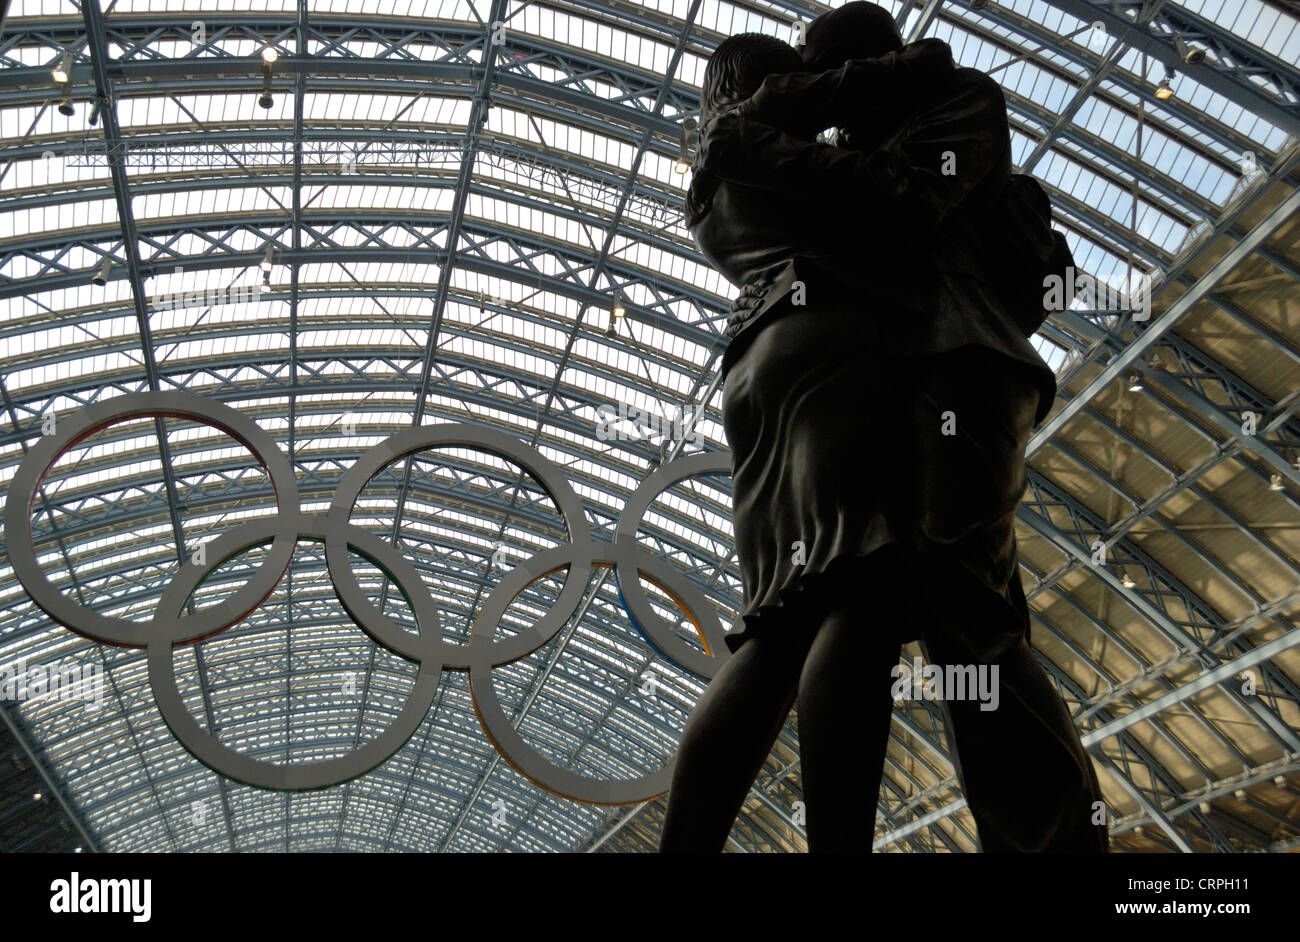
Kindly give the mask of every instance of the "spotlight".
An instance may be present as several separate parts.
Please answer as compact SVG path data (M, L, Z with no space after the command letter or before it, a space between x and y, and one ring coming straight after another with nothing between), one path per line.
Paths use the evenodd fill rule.
M612 316L619 318L626 316L626 310L620 298L616 298L613 303L612 310Z
M485 313L485 295L480 292L478 299L478 307L479 313Z
M1282 475L1278 473L1271 474L1269 489L1273 491L1283 491L1284 487Z
M1167 371L1168 367L1158 351L1152 351L1148 359L1148 364L1151 369L1162 372Z
M1126 570L1121 570L1121 582L1124 587L1128 589L1132 589L1136 586L1136 582L1132 578L1127 572Z
M1136 371L1132 371L1127 374L1127 389L1132 392L1140 392L1145 388L1140 374Z
M273 98L271 93L272 85L272 70L270 61L265 60L265 56L262 67L262 85L261 94L258 100L258 104L265 109L270 109L273 105Z
M613 338L617 336L616 326L616 322L612 317L604 332L605 337Z
M70 117L74 116L75 112L70 97L66 96L59 102L58 109L59 113L65 116Z
M40 801L42 798L42 792L37 792L32 795L34 801Z
M84 849L80 846L78 846L74 848L74 853L82 853Z
M73 60L72 55L70 51L65 51L62 56L58 65L54 67L51 73L53 80L57 83L62 84L66 84L70 81L70 77Z
M1275 776L1273 780L1274 785L1280 788L1285 787L1286 783L1286 777L1280 774Z
M264 272L260 290L264 294L270 293L272 289L270 282L269 272Z
M96 274L92 278L92 283L97 286L105 286L108 280L111 269L111 259L105 258Z
M1141 836L1143 832L1143 826L1139 825L1134 827L1134 835Z
M273 246L268 242L265 248L264 255L260 263L261 270L265 273L269 273L272 268Z
M1245 790L1240 788L1234 791L1234 796L1239 800L1245 800L1247 794Z
M1298 470L1300 470L1300 451L1297 451L1294 459L1292 463L1294 467Z
M267 46L262 51L261 56L264 62L268 64L274 64L278 59L278 52L276 48L272 46Z
M1199 804L1199 809L1202 814L1208 814L1211 810L1211 806L1210 802L1206 801L1201 801Z
M679 174L685 174L691 167L689 156L689 149L690 141L698 124L695 118L689 117L682 122L683 130L679 154L674 164L674 171Z
M1165 77L1157 87L1154 94L1157 99L1163 101L1171 99L1174 95L1174 91L1172 87L1171 82L1175 74L1173 69L1169 69Z
M1205 56L1205 50L1192 46L1181 36L1174 36L1174 43L1175 49L1184 63L1191 64L1197 64L1204 60Z

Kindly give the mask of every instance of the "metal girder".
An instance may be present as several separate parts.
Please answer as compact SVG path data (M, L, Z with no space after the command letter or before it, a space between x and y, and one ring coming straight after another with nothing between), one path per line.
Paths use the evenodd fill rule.
M1161 605L1155 604L1135 588L1127 588L1109 568L1096 566L1091 570L1119 597L1155 627L1180 651L1196 652L1198 660L1208 669L1220 665L1220 658L1207 647L1204 639L1189 633L1186 627L1174 620ZM1212 630L1221 630L1217 619L1206 605L1170 574L1139 550L1122 541L1119 545L1146 570L1157 600L1161 591L1172 591L1189 612L1200 611ZM1091 552L1087 539L1079 540L1061 531L1046 511L1033 509L1040 501L1036 500L1020 506L1017 517L1062 552L1067 558L1090 560ZM1285 749L1300 753L1300 738L1272 711L1252 698L1247 698L1234 688L1227 685L1225 692ZM1071 515L1092 533L1104 532L1104 526L1095 516L1056 485L1031 469L1029 473L1030 487L1036 495L1045 492L1053 502L1068 507Z
M1049 152L1062 129L1073 123L1073 119L1078 110L1097 89L1118 63L1122 56L1123 44L1117 42L1102 58L1052 123L1019 168L1021 172L1032 173L1043 156ZM1165 0L1156 0L1156 6L1162 4Z
M1241 637L1250 629L1261 622L1270 619L1286 632L1291 626L1277 615L1289 601L1300 593L1294 593L1289 597L1267 602L1243 583L1237 576L1216 560L1208 556L1173 526L1160 518L1155 519L1163 530L1200 559L1208 567L1216 571L1254 607L1254 614L1221 627L1220 640L1213 642L1210 647L1224 646L1229 652L1242 649ZM1271 679L1283 686L1289 699L1300 700L1300 692L1281 671L1268 670ZM1122 527L1113 528L1098 535L1109 545L1113 546L1121 540L1132 524L1127 523ZM1189 651L1159 665L1161 672L1167 672L1196 658L1195 652ZM1073 460L1094 473L1100 474L1100 470L1074 451L1058 444L1059 448ZM1053 573L1054 585L1065 573L1086 567L1083 560L1077 558ZM1133 499L1118 484L1111 484L1112 489L1128 500ZM1122 684L1111 695L1117 697L1126 685ZM1109 698L1097 702L1097 706L1108 704ZM1037 588L1029 594L1030 599L1039 592ZM1144 673L1142 679L1149 679L1149 675Z
M908 44L914 42L924 35L929 26L938 14L943 4L943 0L926 0L916 20L908 30L903 41ZM908 11L910 0L900 11L899 20L897 24L901 28L903 24L902 19Z
M11 712L18 714L17 709L0 700L0 718L32 764L69 821L80 835L88 852L97 853L101 851L101 843L84 817L84 810L75 805L43 758L44 748L31 742L20 716L11 716Z
M1243 239L1234 245L1163 312L1152 320L1145 330L1121 352L1114 356L1099 373L1042 424L1030 439L1026 454L1031 456L1062 430L1069 421L1104 388L1122 375L1130 367L1185 314L1217 286L1224 277L1267 240L1300 209L1300 187L1285 199Z
M1194 64L1185 63L1173 46L1173 36L1153 33L1150 29L1142 29L1130 19L1116 12L1113 5L1092 0L1048 0L1049 3L1085 23L1102 22L1110 35L1140 53L1144 53L1169 68L1187 75L1199 84L1213 91L1293 136L1300 136L1300 111L1294 101L1268 94L1256 82L1243 80L1209 62ZM1251 50L1238 39L1232 44L1242 57L1249 55L1257 65L1264 58L1255 50ZM1177 7L1164 10L1163 19L1175 21L1187 15ZM1217 31L1219 42L1229 43L1227 34Z
M1082 59L1079 50L1036 22L991 3L980 15L1003 27L1021 35L1069 61L1078 63ZM1220 142L1230 150L1241 150L1242 139L1240 133L1175 97L1161 103L1161 108L1177 120ZM1118 30L1107 24L1107 33L1140 54L1144 50L1157 61L1166 61L1153 50L1162 49L1172 56L1171 40L1156 39L1150 44L1126 19L1118 18L1120 25ZM1153 90L1144 77L1131 76L1123 71L1115 71L1110 77L1111 82L1132 96L1145 97ZM1089 0L1047 0L1053 5L1063 9L1066 2L1089 7L1095 7ZM1090 23L1100 19L1105 24L1106 18L1084 13L1083 23ZM1232 79L1220 76L1226 88L1239 84Z
M1300 629L1292 629L1289 633L1252 649L1203 673L1198 677L1110 722L1092 730L1083 737L1085 746L1090 746L1154 716L1199 693L1212 687L1233 682L1243 673L1300 644ZM1292 752L1300 753L1298 749L1292 746Z
M133 297L145 373L150 389L160 389L141 269L136 229L125 170L120 159L109 161L125 261ZM100 0L83 0L82 7L86 35L91 46L92 67L97 93L102 102L101 115L105 140L110 142L122 139L116 116L116 102L108 71L107 53ZM179 503L171 470L172 466L164 421L160 417L155 422L167 488L172 500L171 522L175 537L178 558L183 562L185 555L183 528L177 510Z
M571 278L556 277L527 268L526 251L548 252L567 262L574 273L593 262L576 246L475 219L463 231L472 232L479 242L462 248L457 266L564 296L589 305L603 303L608 296ZM277 256L286 264L345 264L358 261L406 261L441 265L446 259L446 250L426 243L397 247L382 243L383 231L421 232L411 224L379 219L375 212L368 214L344 213L305 214L304 225L312 240L298 253L288 248ZM176 222L145 226L144 235L157 249L144 270L158 275L175 266L195 265L205 268L249 268L259 263L261 252L232 251L211 236L203 240L213 247L203 255L184 255L162 243L163 237L181 235L196 231L191 222ZM671 292L674 299L692 302L703 312L722 309L722 303L684 282L621 262L607 262L605 269L621 286L632 283L654 285ZM0 299L87 283L93 272L80 271L0 282ZM651 326L708 348L717 343L721 334L665 315L651 319ZM229 221L230 232L267 229L277 222L275 215L266 213ZM371 245L337 246L322 227L328 226L366 234ZM518 264L500 262L485 253L483 247L490 242L503 243L514 250ZM447 218L436 214L422 221L431 229L423 233L421 241L428 243L445 229ZM646 319L645 310L628 301L628 317Z

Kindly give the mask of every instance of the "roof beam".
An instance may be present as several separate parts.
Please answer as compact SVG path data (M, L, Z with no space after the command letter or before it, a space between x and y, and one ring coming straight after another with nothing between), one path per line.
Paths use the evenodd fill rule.
M1239 81L1208 63L1194 64L1185 63L1173 47L1172 41L1142 28L1116 11L1112 5L1091 0L1046 0L1052 5L1085 23L1102 22L1110 35L1119 41L1181 73L1295 137L1300 136L1300 114L1294 105L1288 105L1265 93L1256 86Z
M1030 457L1046 444L1109 384L1118 379L1183 316L1208 294L1234 269L1259 247L1265 244L1281 226L1288 222L1300 209L1300 188L1296 188L1242 239L1235 244L1122 351L1116 354L1079 392L1074 395L1031 436L1026 453ZM1287 163L1295 164L1296 154Z

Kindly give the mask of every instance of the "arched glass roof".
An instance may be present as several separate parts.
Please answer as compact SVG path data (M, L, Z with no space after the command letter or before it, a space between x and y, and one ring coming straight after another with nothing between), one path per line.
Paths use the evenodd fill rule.
M724 450L718 369L732 287L706 264L681 221L685 176L673 169L709 53L725 36L751 30L786 37L826 5L706 0L415 0L399 9L356 1L13 0L0 40L0 395L0 479L6 488L44 426L126 393L183 389L252 417L292 462L305 512L320 512L360 454L401 430L448 421L504 430L562 467L583 502L593 538L609 540L629 494L672 457ZM884 0L908 39L936 36L1004 86L1017 168L1042 180L1080 268L1112 286L1152 287L1146 320L1101 304L1051 317L1033 341L1058 374L1059 401L1029 446L1030 485L1017 522L1035 646L1077 720L1099 772L1120 850L1293 849L1300 776L1300 359L1297 155L1300 22L1293 7L1263 0L1010 0L974 9L959 0ZM75 663L103 677L103 706L46 698L0 704L76 826L60 840L95 850L647 850L656 847L664 800L608 808L550 795L499 758L479 724L464 672L448 670L418 731L387 763L342 786L291 795L244 786L210 772L174 740L153 701L144 651L90 642L55 625L28 599L0 554L0 666ZM105 613L145 620L195 547L276 508L270 480L249 451L216 428L171 418L120 422L82 442L55 465L32 508L36 546L46 572L66 596ZM416 668L363 635L333 595L320 543L301 539L286 577L250 619L175 655L178 685L194 717L231 747L268 761L303 762L342 754L377 737L412 691ZM598 779L641 775L667 760L705 681L660 654L630 622L608 569L596 569L577 612L547 646L491 673L493 688L522 737L555 764ZM456 446L393 463L363 490L350 521L394 543L431 590L448 640L460 644L504 570L567 539L558 509L532 474L500 456ZM937 710L925 702L898 705L877 813L877 847L912 853L976 848ZM684 574L729 626L740 599L726 477L697 476L665 491L642 520L638 542ZM733 851L802 850L797 734L793 713L728 842ZM600 436L602 408L623 404L669 420L698 407L697 440ZM198 607L228 597L266 555L258 549L222 563L193 597ZM546 576L511 606L500 631L521 631L550 609L564 579ZM353 568L370 597L406 628L411 612L380 570L358 555ZM651 586L656 608L699 646L675 600ZM67 106L50 71L71 55ZM263 50L278 53L264 81Z

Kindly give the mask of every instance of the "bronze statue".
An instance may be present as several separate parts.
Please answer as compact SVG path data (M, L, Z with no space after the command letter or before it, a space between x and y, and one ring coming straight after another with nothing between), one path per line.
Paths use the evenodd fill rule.
M1012 519L1026 484L1024 445L1056 395L1054 377L1021 330L1034 313L1018 309L997 278L997 209L1012 167L1005 103L997 83L979 71L955 67L947 44L929 39L904 47L891 16L871 3L852 2L812 21L802 53L771 37L745 33L722 42L706 67L695 172L686 203L687 223L707 259L741 290L728 323L722 419L733 455L734 526L743 586L742 627L726 637L733 655L714 678L686 725L671 786L660 851L719 851L791 707L797 700L802 783L810 851L870 850L902 643L918 639L931 664L980 671L997 682L993 698L946 695L941 701L958 775L986 852L1105 852L1098 782L1068 712L1028 646L1029 613L1020 581ZM815 141L819 131L834 126L836 146Z

